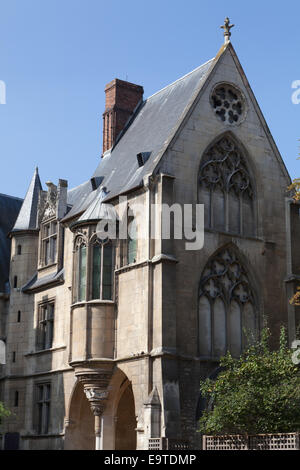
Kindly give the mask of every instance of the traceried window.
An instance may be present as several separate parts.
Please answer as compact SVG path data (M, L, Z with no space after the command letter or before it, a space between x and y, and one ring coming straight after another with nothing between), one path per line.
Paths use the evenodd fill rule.
M107 241L103 243L97 238L92 245L93 254L92 275L92 299L112 300L113 272L113 247L111 241Z
M36 385L36 430L38 434L48 434L50 425L50 412L51 390L51 384L46 383Z
M234 357L239 357L244 347L255 338L258 330L258 320L255 297L246 271L234 250L230 248L225 248L217 253L208 261L201 278L199 292L199 351L201 356L217 358L225 354L229 350Z
M222 137L215 143L208 148L202 159L199 176L199 202L204 204L205 214L205 224L206 228L227 232L244 236L256 236L255 215L255 198L254 189L243 152L237 145L233 138L229 134Z
M246 107L245 100L241 92L237 88L230 84L226 83L223 83L216 86L213 91L211 95L210 100L212 106L215 111L216 116L223 122L231 125L240 123L244 117L246 111Z
M42 224L41 229L42 233L41 234L41 257L42 265L45 266L56 262L57 254L57 222L56 220L50 221Z
M54 302L48 302L39 305L38 312L37 340L37 349L40 350L51 349L53 342L54 320Z
M102 241L95 236L91 237L90 241L85 240L82 236L78 236L75 242L74 277L73 302L79 302L89 300L113 300L113 294L114 257L115 256L113 244L110 240Z

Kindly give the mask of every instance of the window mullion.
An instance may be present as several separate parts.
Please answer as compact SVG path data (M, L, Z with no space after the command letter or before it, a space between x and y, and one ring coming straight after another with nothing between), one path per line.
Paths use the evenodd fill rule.
M90 271L91 265L90 261L91 245L89 242L86 247L86 261L85 272L86 270L85 279L85 299L86 301L90 300L90 281L89 283L90 277Z
M100 298L102 301L103 297L103 272L104 254L104 245L102 242L101 247L101 251L100 249L101 254L100 267Z

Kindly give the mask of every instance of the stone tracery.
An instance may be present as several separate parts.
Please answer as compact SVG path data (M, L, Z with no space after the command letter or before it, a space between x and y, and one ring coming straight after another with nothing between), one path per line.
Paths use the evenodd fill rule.
M205 204L206 219L205 223L208 228L251 236L255 236L254 211L254 190L245 158L242 152L230 135L225 135L209 148L205 154L202 160L199 177L199 201Z
M249 334L255 334L257 327L256 309L254 293L247 272L234 251L228 247L219 252L208 261L201 278L199 292L199 340L200 354L206 356L211 356L216 357L223 354L228 350L235 356L239 356L248 339Z
M215 111L216 116L223 122L229 124L238 124L242 120L246 110L245 101L240 91L236 88L229 84L224 83L216 86L212 93L211 98L211 104Z

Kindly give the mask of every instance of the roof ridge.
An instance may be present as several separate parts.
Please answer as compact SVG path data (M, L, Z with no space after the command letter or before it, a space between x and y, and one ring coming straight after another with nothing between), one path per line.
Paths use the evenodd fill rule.
M0 193L0 196L2 196L13 199L23 201L23 199L19 197L15 196L8 195L3 193Z
M207 61L201 65L197 67L183 76L179 78L173 82L167 85L153 94L146 98L145 102L152 98L156 95L170 87L180 81L184 79L190 75L206 65L211 62L215 60L215 57Z

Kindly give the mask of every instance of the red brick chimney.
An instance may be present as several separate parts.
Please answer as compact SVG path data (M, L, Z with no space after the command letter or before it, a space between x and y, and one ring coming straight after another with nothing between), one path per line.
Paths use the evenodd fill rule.
M113 146L119 134L123 129L127 121L132 114L134 110L143 97L143 87L124 81L117 79L115 79L105 86L106 101L105 110L103 114L103 153Z

